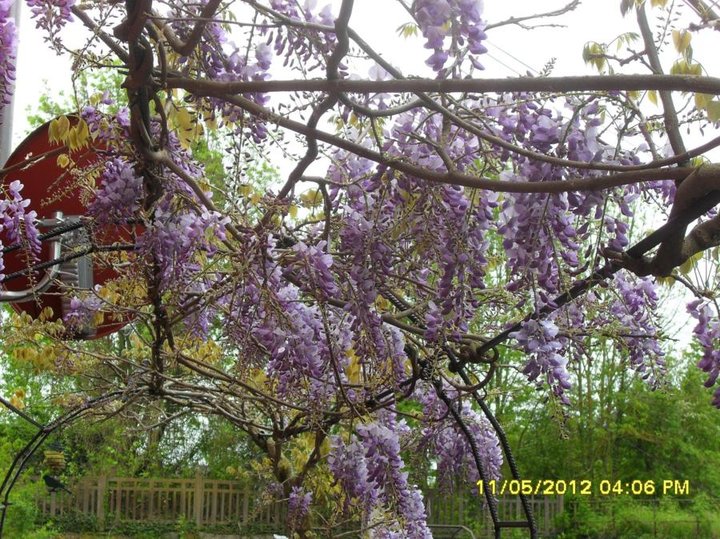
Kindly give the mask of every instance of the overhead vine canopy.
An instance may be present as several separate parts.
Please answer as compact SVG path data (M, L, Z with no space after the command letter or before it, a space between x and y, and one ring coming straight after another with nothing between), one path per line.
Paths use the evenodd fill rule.
M713 133L720 116L720 83L692 58L692 35L717 29L718 16L706 2L622 1L620 10L637 21L638 32L621 36L619 47L590 42L583 53L600 74L586 77L552 77L551 69L537 77L491 79L482 74L488 36L516 24L530 25L572 12L577 0L555 11L486 22L480 0L397 0L403 16L396 23L413 54L426 58L427 79L405 73L369 44L353 23L353 0L325 4L287 0L87 2L34 0L26 2L50 47L73 56L73 70L106 69L121 72L128 105L95 95L49 125L49 138L61 148L44 158L57 160L88 209L82 222L90 233L109 224L132 232L134 249L95 253L95 264L113 265L118 277L92 289L65 287L66 312L10 318L4 337L22 357L58 374L91 372L85 392L68 401L68 420L86 412L127 413L152 401L172 403L176 409L222 417L246 433L268 457L279 497L290 501L288 528L305 533L318 484L314 469L327 469L341 516L354 513L372 537L430 537L422 497L404 471L401 449L413 448L435 460L440 481L460 476L470 484L499 476L507 446L484 397L498 369L516 370L560 407L573 406L566 394L573 382L567 364L601 346L614 346L648 384L658 385L666 374L663 333L658 326L658 282L678 280L695 296L687 307L705 354L700 364L712 388L720 371L716 340L720 333L713 272L704 280L679 270L700 262L712 269L720 240L720 170L708 155L720 142ZM4 169L2 240L5 248L19 244L30 265L40 254L42 201L25 199L16 166ZM0 0L0 103L6 103L13 89L16 39L8 0ZM94 325L130 320L117 346L66 339ZM66 34L85 31L89 37L80 49L67 50ZM704 133L703 145L689 146L682 136L685 129ZM678 60L665 67L660 60L667 51ZM87 163L81 157L91 150L102 157ZM298 439L307 450L297 462Z

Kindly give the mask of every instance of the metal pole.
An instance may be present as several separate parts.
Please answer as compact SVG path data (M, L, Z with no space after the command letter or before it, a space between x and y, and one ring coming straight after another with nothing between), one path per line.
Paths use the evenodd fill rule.
M10 98L10 103L3 109L2 120L0 124L0 168L4 165L10 155L12 147L13 131L14 95L14 91ZM17 37L17 43L16 60L18 57L19 45L20 15L20 0L16 0L11 8L11 13L13 14L15 22L15 29ZM15 81L15 86L17 89L17 81Z

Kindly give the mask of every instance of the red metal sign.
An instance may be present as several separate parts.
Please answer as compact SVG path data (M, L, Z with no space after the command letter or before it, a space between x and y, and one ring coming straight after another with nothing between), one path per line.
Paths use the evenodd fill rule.
M4 168L17 167L0 176L0 184L5 188L13 181L18 180L24 185L22 196L32 201L26 210L36 210L39 220L49 220L61 213L63 217L62 223L66 224L85 216L91 192L87 184L87 171L93 167L98 170L94 177L99 183L104 157L99 149L91 147L70 152L66 146L50 142L49 135L50 122L37 129L18 146L9 158ZM62 275L72 274L71 285L75 289L81 281L93 285L101 285L118 275L106 257L90 255L76 263L71 272L65 271L67 265L58 265L5 281L2 285L6 291L15 292L36 288L53 270L57 274L48 288L38 295L30 295L29 299L10 303L17 312L26 312L35 319L46 306L52 308L54 320L60 318L68 312L70 298L67 293L71 286L61 280ZM79 228L80 232L86 235L85 242L88 246L132 242L134 234L127 226L106 225ZM119 320L107 314L91 331L68 333L71 338L97 338L113 333L128 323L128 317ZM26 269L30 263L26 249L19 249L4 254L5 276ZM57 242L45 240L40 257L40 263L56 259ZM68 155L74 164L63 168L57 159L63 154ZM7 237L0 233L4 248L10 243ZM64 234L59 239L68 247L68 236ZM72 254L72 249L64 249L60 256ZM52 229L56 224L43 228L41 233ZM66 158L60 158L62 164L67 164ZM72 125L79 120L70 118ZM84 294L93 294L91 289Z

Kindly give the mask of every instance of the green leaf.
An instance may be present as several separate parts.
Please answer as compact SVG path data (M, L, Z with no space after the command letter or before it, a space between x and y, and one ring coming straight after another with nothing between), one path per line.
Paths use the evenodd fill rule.
M591 65L601 72L606 65L606 60L605 56L606 52L605 46L596 42L587 42L583 49L583 59L585 63Z
M418 26L414 23L406 23L397 28L397 32L401 37L406 38L412 37L418 35Z
M616 38L616 49L619 51L622 47L631 43L639 39L639 35L634 32L627 32L622 34Z

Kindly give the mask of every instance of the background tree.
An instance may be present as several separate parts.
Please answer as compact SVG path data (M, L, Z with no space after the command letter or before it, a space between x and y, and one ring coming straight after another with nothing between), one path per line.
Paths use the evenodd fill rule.
M571 401L570 388L593 381L588 366L600 346L615 347L608 359L620 357L650 385L661 385L668 372L657 316L657 280L680 281L696 297L689 303L709 388L720 373L715 341L719 330L713 254L718 243L718 167L705 160L720 138L687 148L680 128L706 127L718 119L720 81L704 74L691 49L692 34L711 28L716 16L705 3L692 2L693 24L678 27L675 2L623 0L620 10L637 18L638 34L621 36L618 56L604 44L588 44L585 58L604 73L593 77L478 78L488 31L564 14L579 3L528 18L486 23L479 1L418 0L404 7L403 34L423 34L431 78L414 78L391 65L352 28L353 1L323 7L286 0L158 4L148 0L81 5L44 0L28 2L50 45L63 52L65 26L88 28L88 42L75 53L75 71L121 63L129 108L119 108L108 98L79 107L77 124L62 118L50 124L50 137L69 148L62 157L95 225L141 226L134 251L96 257L119 270L120 277L95 290L77 291L66 313L47 313L44 320L14 319L5 325L5 341L19 357L52 371L85 377L56 428L80 414L129 415L157 429L190 413L219 417L246 435L265 456L278 496L289 501L288 528L303 536L314 523L307 513L329 487L340 491L338 520L323 523L327 532L353 512L369 536L429 537L421 495L404 470L403 447L434 455L439 483L459 474L470 483L498 477L507 443L487 398L493 376L523 378L545 390L554 414L561 417ZM37 228L10 169L5 171L4 245L22 243L29 260L38 249ZM132 317L130 330L105 342L66 341L68 334L117 317ZM224 174L208 175L196 160L208 146L192 145L202 130L222 134ZM637 209L651 207L666 223L647 236L632 226ZM3 40L0 96L11 91L13 39ZM277 183L263 159L292 159L293 169ZM664 76L660 53L671 41L679 59ZM103 164L78 165L86 146L103 153ZM0 27L12 37L6 2L0 4ZM581 397L576 404L589 416L608 412L604 403L595 411ZM643 101L657 101L662 113L647 117ZM619 75L620 66L638 66L644 74ZM496 526L495 499L486 499Z

